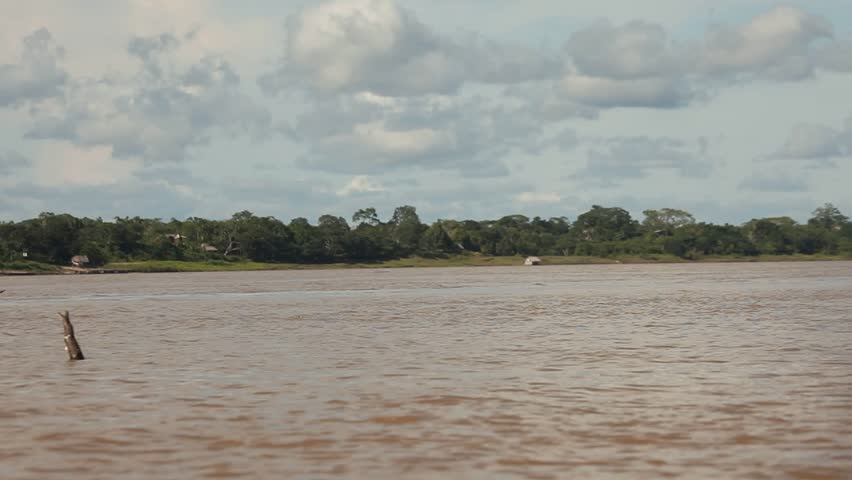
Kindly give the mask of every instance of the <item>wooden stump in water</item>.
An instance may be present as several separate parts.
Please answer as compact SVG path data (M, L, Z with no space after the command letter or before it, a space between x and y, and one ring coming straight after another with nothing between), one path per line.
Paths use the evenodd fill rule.
M85 359L82 351L75 337L73 326L70 321L69 311L64 311L66 312L57 314L62 318L64 330L64 335L65 349L68 353L70 360L81 360Z

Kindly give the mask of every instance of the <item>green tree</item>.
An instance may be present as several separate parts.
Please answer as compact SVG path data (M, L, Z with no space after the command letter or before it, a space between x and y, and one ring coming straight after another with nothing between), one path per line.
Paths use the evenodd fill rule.
M742 228L743 232L758 250L761 254L791 254L795 252L794 241L794 230L796 225L794 221L788 217L777 217L773 218L754 219L744 224Z
M234 239L239 242L242 255L252 260L262 262L279 262L289 260L294 258L293 236L288 227L274 217L256 217L251 212L243 211L233 215L230 222Z
M79 250L81 254L87 256L89 260L89 266L96 267L102 266L110 261L108 250L99 244L93 242L89 242L82 245L82 246Z
M497 225L507 228L524 228L528 227L530 223L530 219L523 215L516 214L514 215L509 215L503 217L497 221Z
M125 259L135 259L140 257L145 251L145 245L143 241L145 226L145 221L138 216L133 218L123 217L125 218L116 217L114 222L112 244L115 253L117 257Z
M827 203L812 212L813 217L809 220L807 224L829 230L840 230L844 224L849 223L849 218L841 213L832 203Z
M318 228L310 224L307 219L300 217L294 219L290 222L289 227L293 235L294 243L298 253L297 258L303 262L327 262L328 260L325 255L325 249L324 240L321 233Z
M580 240L594 242L623 240L628 239L638 234L638 222L632 219L629 212L621 208L615 207L607 208L595 205L590 210L580 215L574 223L573 230Z
M642 212L645 216L641 226L647 231L653 233L663 233L670 235L677 229L695 223L695 219L692 214L683 210L668 208L656 210L646 210Z
M352 217L352 222L355 224L365 224L371 226L376 226L381 223L375 208L371 207L363 209L359 209Z
M324 215L319 218L318 225L318 230L323 240L323 253L325 258L329 260L343 260L346 256L346 239L351 230L343 217L337 217L330 215Z
M443 256L449 253L453 253L458 251L457 247L445 230L440 222L435 222L424 232L420 240L419 247L420 254L425 257L432 257Z
M793 240L795 249L797 253L808 255L819 253L831 253L833 247L830 231L820 226L809 224L796 229Z
M754 255L760 253L783 254L852 254L852 222L833 205L827 204L816 210L806 225L799 225L789 217L754 219L741 226L696 223L691 213L674 209L647 210L641 229L625 209L594 206L571 223L565 217L531 218L521 215L508 215L495 220L440 220L429 226L422 224L415 208L407 205L396 208L389 223L381 223L373 207L360 210L353 214L353 228L342 217L322 215L315 226L303 218L295 218L288 226L273 217L258 217L248 211L237 212L228 220L209 220L193 217L184 220L116 217L113 222L46 212L36 218L15 222L0 222L0 262L13 262L23 258L23 252L28 252L28 259L66 265L73 254L86 254L95 265L114 259L133 260L155 259L198 260L210 258L200 247L202 243L213 244L223 251L229 246L236 247L226 258L236 261L243 258L268 262L296 261L310 263L337 261L373 261L412 255L438 256L463 250L491 255L639 255L664 252L695 259L703 255ZM665 230L666 235L653 234Z
M391 234L399 249L400 254L404 256L409 255L415 251L419 244L420 236L426 227L421 223L415 207L406 205L396 208L390 221L392 229Z

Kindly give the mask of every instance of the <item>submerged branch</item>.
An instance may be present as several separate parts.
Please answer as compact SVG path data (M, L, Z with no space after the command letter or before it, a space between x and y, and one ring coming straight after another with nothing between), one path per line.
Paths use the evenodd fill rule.
M83 353L75 336L73 326L70 321L70 316L68 310L63 313L58 313L63 322L65 349L68 353L70 360L81 360L85 359Z

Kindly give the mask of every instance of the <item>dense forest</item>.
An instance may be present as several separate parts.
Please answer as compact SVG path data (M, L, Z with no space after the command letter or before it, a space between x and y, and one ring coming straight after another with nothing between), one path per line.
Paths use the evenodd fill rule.
M495 220L440 220L428 225L422 223L414 206L397 207L389 220L382 221L373 207L357 210L349 222L342 217L322 215L315 226L303 217L285 223L273 217L259 217L247 211L236 213L228 220L209 220L201 218L175 219L116 218L112 221L76 217L66 214L43 213L36 218L17 222L0 222L0 265L26 260L67 266L74 255L88 256L90 267L114 261L169 260L200 261L204 260L312 263L379 261L413 256L440 257L466 252L497 256L531 255L586 256L607 256L670 254L689 259L710 255L733 255L740 256L804 254L852 255L852 222L833 205L827 204L816 209L807 223L801 224L788 217L754 219L739 226L697 222L689 212L675 209L645 210L642 222L636 220L623 208L594 206L571 222L565 217L544 218L512 215Z

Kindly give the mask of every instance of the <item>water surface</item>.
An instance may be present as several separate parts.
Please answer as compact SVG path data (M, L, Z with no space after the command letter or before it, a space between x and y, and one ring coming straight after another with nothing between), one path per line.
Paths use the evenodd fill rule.
M0 381L0 479L294 478L433 479L666 478L840 479L852 477L852 263L819 263L568 266L165 274L0 278ZM67 362L57 310L70 310L87 361Z

